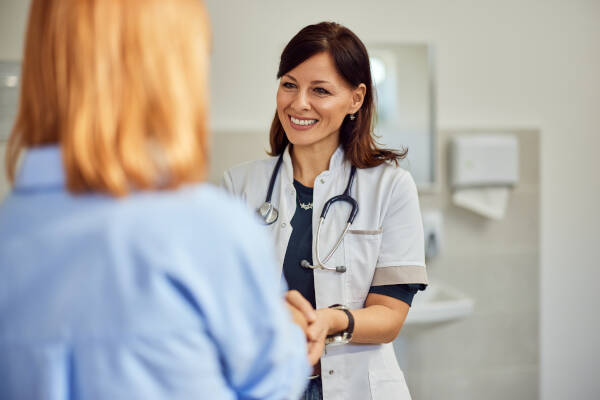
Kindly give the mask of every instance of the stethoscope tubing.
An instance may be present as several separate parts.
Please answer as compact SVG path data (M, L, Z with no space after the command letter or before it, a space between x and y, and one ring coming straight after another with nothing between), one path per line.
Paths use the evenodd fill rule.
M350 194L356 173L356 167L352 165L347 185L343 193L329 199L324 205L321 214L317 231L315 243L316 260L318 264L312 265L306 260L302 260L300 265L305 268L326 270L341 273L346 272L346 266L329 267L325 265L339 247L351 225L354 221L359 209L358 203ZM320 257L319 246L320 232L330 207L338 201L348 202L351 206L351 211L347 220L344 230L337 240L335 245L327 255L323 261ZM271 202L274 185L283 160L283 151L277 161L272 172L265 201L256 211L261 217L266 225L274 223L278 218L278 211Z

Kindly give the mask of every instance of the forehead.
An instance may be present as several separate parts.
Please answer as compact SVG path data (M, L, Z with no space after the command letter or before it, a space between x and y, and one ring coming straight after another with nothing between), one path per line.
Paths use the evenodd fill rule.
M287 73L286 75L290 75L299 81L305 82L324 81L337 85L348 86L342 76L338 73L332 56L327 52L322 52L312 56Z

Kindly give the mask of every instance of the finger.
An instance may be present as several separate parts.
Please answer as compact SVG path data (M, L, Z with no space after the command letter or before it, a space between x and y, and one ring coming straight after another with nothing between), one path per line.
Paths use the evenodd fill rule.
M304 315L308 322L311 323L316 320L316 313L310 302L303 297L297 290L291 290L287 292L285 297L288 303L293 306L300 310Z
M315 365L318 362L322 355L324 348L324 342L310 342L310 344L308 350L308 358L311 365Z
M306 330L306 335L309 340L316 341L324 341L327 331L326 327L319 321L309 325Z
M307 333L308 323L303 313L302 313L296 308L288 304L287 306L291 314L293 322L297 324L302 329L305 334Z
M316 313L311 304L297 290L292 290L287 292L286 299L288 303L297 308L304 314L309 323L313 323L316 318Z

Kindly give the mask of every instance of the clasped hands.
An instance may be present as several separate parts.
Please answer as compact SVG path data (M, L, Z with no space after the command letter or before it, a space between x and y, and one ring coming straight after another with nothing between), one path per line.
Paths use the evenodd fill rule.
M307 356L311 365L315 365L320 359L325 347L325 339L331 328L331 320L328 315L328 309L315 310L309 302L296 290L290 290L285 294L286 304L291 314L293 320L304 332L306 337L308 352Z

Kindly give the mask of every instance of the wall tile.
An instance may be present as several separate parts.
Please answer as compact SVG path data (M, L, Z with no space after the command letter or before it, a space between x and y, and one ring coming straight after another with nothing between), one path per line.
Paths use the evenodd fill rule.
M537 312L539 308L539 255L536 251L529 253L495 255L491 256L466 253L462 255L449 255L437 260L428 263L428 272L431 283L442 282L460 290L476 301L475 314L482 314L524 312Z
M508 399L515 400L532 400L537 399L539 395L537 385L539 370L537 365L486 369L484 368L448 371L443 373L424 376L412 376L418 384L412 384L411 393L414 400L504 400Z
M433 399L534 399L538 398L539 336L539 136L535 131L516 131L520 147L520 182L511 192L506 217L500 221L492 221L451 204L451 193L447 185L448 141L452 135L466 131L443 131L439 136L442 173L438 193L420 194L422 209L435 208L442 210L444 217L444 247L440 257L427 261L430 284L443 283L462 291L475 300L475 312L462 320L423 326L406 325L394 345L414 400Z

